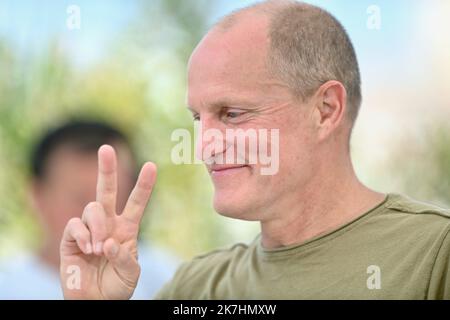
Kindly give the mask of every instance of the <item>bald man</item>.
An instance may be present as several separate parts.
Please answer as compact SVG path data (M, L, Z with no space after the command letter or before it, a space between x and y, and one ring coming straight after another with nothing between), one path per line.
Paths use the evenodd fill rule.
M240 244L197 257L181 266L172 280L156 295L159 299L450 299L450 211L417 202L398 194L384 194L373 191L361 183L354 172L350 156L349 141L361 102L360 76L355 52L347 34L339 22L327 12L314 6L294 1L269 1L239 10L224 18L208 32L192 54L188 69L188 106L195 120L201 123L203 130L213 129L222 132L230 129L279 130L279 168L275 174L262 174L262 162L223 163L217 159L237 150L237 146L226 139L211 153L201 153L215 188L213 203L217 212L228 217L261 222L261 233L251 244ZM125 299L130 297L138 280L140 270L136 257L136 238L140 220L155 181L156 169L152 163L145 165L123 213L114 212L117 189L115 152L110 146L99 149L99 182L97 190L97 201L87 206L82 218L69 221L61 245L61 279L65 298ZM79 286L74 287L73 278L76 274L69 270L78 270L81 276ZM208 147L208 141L201 139L198 148L202 151Z

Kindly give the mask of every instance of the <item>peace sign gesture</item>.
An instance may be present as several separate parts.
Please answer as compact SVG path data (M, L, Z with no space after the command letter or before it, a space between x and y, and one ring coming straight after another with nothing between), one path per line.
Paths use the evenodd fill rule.
M137 239L139 227L144 211L150 197L156 178L156 166L152 163L146 163L142 168L135 186L122 213L118 214L116 210L117 186L117 168L115 151L111 146L105 145L98 150L98 160L99 164L96 201L90 203L85 207L82 218L73 218L67 223L60 247L60 277L65 299L129 299L132 295L137 284L140 272L140 268L137 259Z

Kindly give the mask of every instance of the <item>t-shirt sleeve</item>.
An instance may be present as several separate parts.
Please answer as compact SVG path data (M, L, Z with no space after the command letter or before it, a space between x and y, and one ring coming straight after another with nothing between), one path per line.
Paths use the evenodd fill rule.
M427 298L430 299L441 299L450 300L450 227L448 227L440 247L437 254L431 274L430 283Z
M170 294L171 289L170 289L172 285L173 279L172 280L166 283L153 298L155 300L169 300L171 299Z
M177 299L177 296L175 294L177 291L177 287L179 286L180 280L182 280L190 263L189 262L185 262L179 266L177 270L171 280L166 283L153 298L155 300L170 300Z

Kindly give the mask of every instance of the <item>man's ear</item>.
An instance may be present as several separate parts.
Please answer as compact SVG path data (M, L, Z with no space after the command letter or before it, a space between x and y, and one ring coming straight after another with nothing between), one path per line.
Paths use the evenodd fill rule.
M332 80L334 81L329 81L322 85L316 92L316 105L315 112L316 126L318 130L320 140L326 139L329 135L342 125L346 112L347 104L346 106L347 95L345 87L340 82Z

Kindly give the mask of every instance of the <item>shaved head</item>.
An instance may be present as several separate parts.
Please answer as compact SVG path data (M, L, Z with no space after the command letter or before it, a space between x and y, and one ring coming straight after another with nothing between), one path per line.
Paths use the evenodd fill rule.
M223 32L227 32L231 29L246 21L248 17L263 16L268 20L266 32L269 44L266 64L270 74L284 82L297 96L303 99L307 99L324 83L331 80L339 81L345 87L347 94L347 115L352 125L357 117L361 102L361 84L359 68L354 48L347 33L341 24L328 12L318 7L298 1L281 0L263 2L240 9L226 16L217 23L214 29Z

